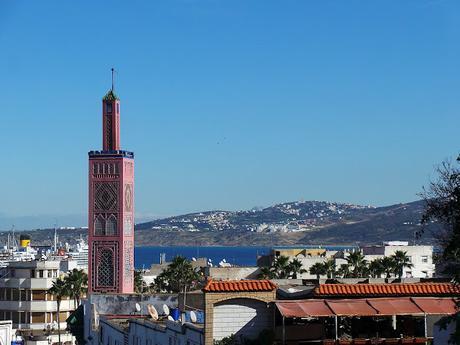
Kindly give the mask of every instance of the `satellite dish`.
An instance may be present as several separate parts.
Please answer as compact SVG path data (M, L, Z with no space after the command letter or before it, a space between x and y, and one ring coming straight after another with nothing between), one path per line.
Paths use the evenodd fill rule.
M173 317L169 315L168 315L167 319L170 321L175 321Z
M162 308L165 315L169 315L170 312L169 307L165 304L163 304Z
M156 309L153 305L149 304L147 306L148 311L150 315L154 321L157 321L159 317L158 313Z
M221 260L223 261L221 262L224 262L225 264L226 260L225 258Z
M190 314L190 318L192 323L196 323L197 321L197 316L195 312L193 311L191 311Z
M136 311L139 312L141 311L141 307L139 303L136 303L135 306Z
M195 262L198 260L194 257L193 256L191 260Z

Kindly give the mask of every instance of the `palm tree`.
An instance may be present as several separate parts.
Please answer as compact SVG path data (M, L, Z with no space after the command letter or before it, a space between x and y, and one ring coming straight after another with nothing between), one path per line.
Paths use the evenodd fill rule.
M182 292L189 288L198 284L200 279L200 274L196 272L192 265L185 257L181 256L176 256L169 265L155 280L155 284L159 286L161 290L165 290L169 292L176 292L174 293Z
M333 278L336 272L336 267L335 260L333 259L329 259L323 263L324 269L327 276L327 278Z
M385 274L385 278L390 278L391 276L395 271L395 262L393 258L391 257L384 257L382 258L381 259L381 264L383 272L381 272Z
M60 345L61 343L60 319L60 307L62 299L67 296L70 296L71 292L70 293L68 285L63 278L57 278L53 283L51 288L49 289L49 293L55 296L57 305L57 313L58 335L58 344Z
M302 263L299 259L295 258L289 262L288 267L290 276L294 279L297 279L297 275L300 274L307 272L303 267Z
M349 278L351 274L350 271L349 265L347 264L341 264L339 268L336 273L339 276L343 278Z
M350 266L351 270L351 276L355 278L363 277L367 270L367 262L364 257L365 256L361 253L362 252L358 250L356 251L350 252L348 256L346 258L347 264Z
M274 274L271 269L271 267L265 266L260 269L260 272L258 276L259 279L272 279L274 278Z
M69 293L69 297L73 298L75 306L79 306L81 301L81 297L87 293L88 280L88 276L83 270L79 270L75 268L66 276L65 276L64 280L67 285Z
M317 279L320 279L320 276L326 274L326 269L324 264L320 262L317 262L310 267L309 272L310 274L315 275Z
M404 268L406 267L408 268L412 268L414 264L412 264L409 256L407 256L407 252L406 251L398 250L391 256L394 261L394 264L395 274L397 274L400 280L402 277Z
M272 272L274 273L274 277L278 279L285 279L289 278L290 274L289 259L289 257L283 256L277 256L272 264Z
M380 278L383 273L384 273L384 269L382 263L382 259L380 258L379 258L372 260L369 264L369 272L372 277L376 278Z

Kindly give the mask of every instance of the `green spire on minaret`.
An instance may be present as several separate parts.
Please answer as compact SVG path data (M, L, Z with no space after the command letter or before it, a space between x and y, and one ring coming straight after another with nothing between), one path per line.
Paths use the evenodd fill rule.
M104 101L110 101L119 100L118 96L116 95L112 89L107 92L107 93L103 98Z

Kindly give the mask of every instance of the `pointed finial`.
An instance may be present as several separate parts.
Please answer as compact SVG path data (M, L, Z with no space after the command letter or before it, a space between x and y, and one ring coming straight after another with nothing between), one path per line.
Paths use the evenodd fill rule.
M112 87L111 89L113 93L114 90L114 72L115 72L114 68L111 68L112 82Z

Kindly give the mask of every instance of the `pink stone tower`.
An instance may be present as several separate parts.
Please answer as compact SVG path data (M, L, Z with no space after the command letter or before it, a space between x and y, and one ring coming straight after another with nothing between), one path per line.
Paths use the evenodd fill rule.
M102 106L103 147L102 151L89 151L89 212L88 225L89 263L88 267L89 279L89 293L133 293L134 287L134 154L120 149L120 102L113 89L113 84L112 89L103 97Z

